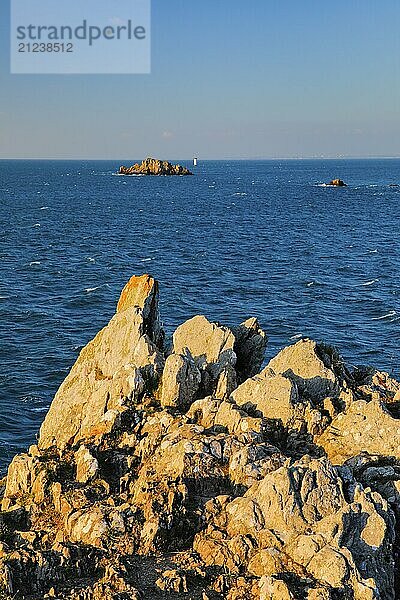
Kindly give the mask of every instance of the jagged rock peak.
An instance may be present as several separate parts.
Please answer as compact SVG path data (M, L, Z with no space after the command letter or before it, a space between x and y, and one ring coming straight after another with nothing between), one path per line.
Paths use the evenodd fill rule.
M123 290L117 306L117 311L111 320L81 352L76 362L55 396L40 431L39 445L42 449L53 445L62 448L76 444L79 440L111 432L130 400L142 392L146 380L156 385L162 373L164 362L162 351L163 332L161 328L158 307L158 283L147 274L140 277L132 277Z
M159 289L158 282L148 274L144 274L140 276L136 275L132 276L123 289L117 304L117 312L120 312L129 308L136 306L142 309L145 317L148 318L151 312L158 311Z
M164 333L161 327L159 309L159 284L154 278L147 274L139 276L133 275L122 291L117 306L117 312L121 312L133 307L141 308L144 321L145 331L156 345L162 346L164 338Z

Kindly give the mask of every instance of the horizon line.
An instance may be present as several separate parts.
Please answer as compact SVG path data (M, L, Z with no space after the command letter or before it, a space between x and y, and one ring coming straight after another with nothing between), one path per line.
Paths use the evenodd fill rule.
M170 161L182 161L189 162L193 161L194 156L196 156L199 162L225 162L229 161L246 162L251 161L255 162L260 161L280 161L285 160L289 161L304 160L393 160L400 159L400 155L368 155L364 156L350 155L346 156L342 155L332 156L292 156L270 157L246 157L212 158L202 158L195 155L190 158L171 158ZM117 162L137 160L130 158L104 158L82 157L75 158L67 157L0 157L0 161L77 161L96 161L109 162L113 161Z

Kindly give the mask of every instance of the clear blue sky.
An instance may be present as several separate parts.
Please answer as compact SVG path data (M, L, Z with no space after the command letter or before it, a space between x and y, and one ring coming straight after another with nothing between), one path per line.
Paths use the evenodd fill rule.
M203 158L257 158L311 156L400 156L400 4L399 0L165 0L152 0L152 75L31 76L9 75L9 1L0 0L0 158L139 158L149 154L167 158L188 158L196 154Z

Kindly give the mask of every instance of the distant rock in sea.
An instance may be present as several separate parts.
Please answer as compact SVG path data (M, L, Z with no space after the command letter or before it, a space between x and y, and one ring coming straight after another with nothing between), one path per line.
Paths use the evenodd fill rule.
M158 309L159 285L149 274L132 278L125 286L112 319L83 350L56 395L41 428L38 442L25 453L15 456L2 483L0 523L0 598L79 600L184 600L395 600L399 565L400 465L400 384L387 374L367 367L349 368L334 348L305 338L283 349L262 369L267 337L254 317L232 329L198 315L177 327L167 350Z
M161 161L161 160L148 157L139 164L137 163L130 167L121 166L119 170L119 175L142 175L171 176L176 175L180 176L187 175L193 175L188 169L178 164L174 165L167 161Z
M341 187L347 187L347 185L343 180L339 179L332 179L329 184L330 186Z

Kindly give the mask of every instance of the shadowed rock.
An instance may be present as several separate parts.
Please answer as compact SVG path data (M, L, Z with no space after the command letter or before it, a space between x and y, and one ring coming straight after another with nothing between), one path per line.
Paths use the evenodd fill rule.
M235 340L234 348L237 358L236 370L237 370L239 382L243 382L248 378L257 374L260 370L264 359L267 342L267 337L265 333L260 327L256 318L250 318L244 322L238 327L233 329Z
M226 368L235 367L236 363L236 355L234 351L235 337L231 330L228 328L209 321L203 316L196 316L186 322L177 328L173 335L173 352L176 354L185 354L188 350L193 359L202 376L202 391L205 396L211 394L216 390L219 378Z
M281 374L295 382L301 394L305 395L318 402L329 396L333 396L339 393L341 381L345 378L345 373L342 360L334 348L307 339L303 339L293 345L286 347L274 358L268 363L268 367L276 374Z
M122 291L117 306L117 313L122 312L130 308L135 307L141 309L143 317L145 332L156 345L161 347L164 339L164 333L161 326L158 306L159 304L159 287L158 282L149 275L147 274L140 276L133 276L125 286Z
M162 381L161 396L161 406L166 407L175 407L180 408L189 407L195 398L201 382L201 374L189 352L185 355L177 354L170 355L166 360Z

